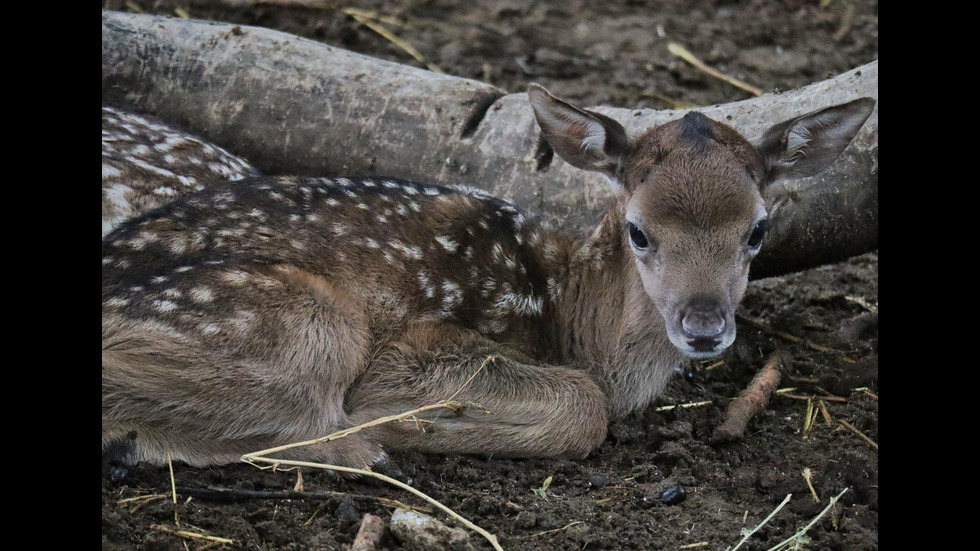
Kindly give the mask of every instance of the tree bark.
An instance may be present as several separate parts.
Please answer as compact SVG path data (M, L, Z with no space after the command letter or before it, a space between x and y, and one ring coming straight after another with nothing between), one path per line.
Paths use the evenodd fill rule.
M482 188L546 216L567 230L585 231L601 217L612 193L603 177L572 168L539 145L539 133L525 93L512 94L483 83L383 61L268 29L103 11L102 100L104 105L116 105L169 119L243 157L266 173L304 175L382 175L444 184L463 183ZM813 178L777 183L765 192L773 226L766 244L753 266L753 277L776 275L832 262L877 249L877 106L857 137L830 169ZM856 98L878 96L877 61L836 77L796 90L700 109L705 115L730 124L751 140L776 122ZM636 110L602 107L594 109L615 119L635 133L684 115L685 110Z

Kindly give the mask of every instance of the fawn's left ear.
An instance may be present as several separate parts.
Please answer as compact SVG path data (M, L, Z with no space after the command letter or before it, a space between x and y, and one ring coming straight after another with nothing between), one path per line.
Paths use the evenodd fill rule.
M606 116L575 107L553 96L541 86L533 83L528 86L529 99L543 136L559 156L575 167L604 174L608 178L615 188L619 188L618 175L621 162L628 155L632 148L632 144L624 128L617 122Z
M816 174L828 167L844 150L870 115L876 103L874 99L863 98L810 113L778 124L769 129L757 147L765 162L768 176L766 183L787 178L800 178Z

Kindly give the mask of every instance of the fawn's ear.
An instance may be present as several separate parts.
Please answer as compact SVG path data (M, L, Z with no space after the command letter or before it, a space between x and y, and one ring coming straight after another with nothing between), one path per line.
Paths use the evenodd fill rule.
M616 121L603 115L575 107L553 96L541 86L533 83L528 86L529 99L544 138L561 158L575 167L604 174L612 182L614 189L619 187L618 176L622 160L629 154L632 144L624 128Z
M778 124L770 128L757 146L765 161L768 175L767 183L786 178L800 178L816 174L828 167L843 151L859 130L874 108L876 101L870 98L862 98L851 102L813 112Z

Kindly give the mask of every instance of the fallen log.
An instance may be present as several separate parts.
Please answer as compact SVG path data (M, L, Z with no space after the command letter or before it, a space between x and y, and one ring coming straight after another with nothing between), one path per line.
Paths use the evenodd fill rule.
M307 175L382 175L444 184L461 183L480 187L545 215L567 230L582 230L591 226L604 211L611 193L603 177L573 169L542 146L526 94L510 94L487 84L382 61L268 29L103 11L103 104L118 105L171 120L243 157L265 173ZM753 277L776 275L832 262L877 249L877 108L836 164L818 177L778 183L766 191L772 224L767 243L753 265ZM826 81L788 92L700 109L705 115L728 123L752 140L774 122L861 97L878 98L877 61ZM683 116L686 110L636 110L602 107L594 109L615 119L634 132Z

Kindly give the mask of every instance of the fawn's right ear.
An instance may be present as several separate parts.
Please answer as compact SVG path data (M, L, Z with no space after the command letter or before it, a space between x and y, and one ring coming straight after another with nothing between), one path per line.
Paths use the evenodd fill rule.
M607 177L615 189L619 188L619 174L621 162L631 152L632 144L625 130L619 123L604 115L577 108L553 96L540 85L532 83L528 87L529 99L543 136L559 156L574 167L601 173Z

